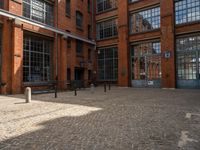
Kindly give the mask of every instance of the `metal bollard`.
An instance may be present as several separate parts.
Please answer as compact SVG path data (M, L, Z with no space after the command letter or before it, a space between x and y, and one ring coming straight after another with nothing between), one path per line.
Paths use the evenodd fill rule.
M104 91L105 93L107 89L106 88L106 83L104 83Z
M75 87L74 92L74 96L77 96L77 89Z
M91 93L94 93L94 84L91 84Z
M109 90L111 90L111 85L109 81Z
M55 98L57 98L57 86L56 83L54 89L55 87Z
M30 103L31 101L31 88L29 87L27 87L25 91L26 101L26 103Z

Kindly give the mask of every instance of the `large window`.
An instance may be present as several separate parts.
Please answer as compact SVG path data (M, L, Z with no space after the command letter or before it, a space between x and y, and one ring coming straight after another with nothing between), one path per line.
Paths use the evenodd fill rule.
M23 0L23 16L36 21L47 24L53 26L54 22L54 11L53 6L52 4L47 2L43 0Z
M200 41L200 37L199 35L197 36L192 36L180 38L179 37L176 41L176 42L177 60L176 58L177 64L177 75L179 80L180 80L199 79L200 77Z
M83 14L81 12L77 11L76 12L76 25L78 28L82 28L83 26Z
M134 13L130 15L130 33L134 33L147 31L160 28L160 7L156 7L156 8L149 9L144 11Z
M4 5L4 0L0 0L0 9L2 9Z
M76 40L76 50L77 54L82 54L83 50L83 42L79 40Z
M118 32L117 34L117 19L110 19L112 20L108 20L103 22L97 23L97 37L98 41L99 39L103 39L112 37L117 36Z
M51 77L51 60L52 56L51 58L52 47L53 49L52 41L47 40L40 37L30 36L26 35L24 36L23 51L23 81L26 82L46 82L50 81Z
M160 42L147 42L149 43L145 43L133 45L131 47L132 67L132 80L151 80L160 79L161 77L161 56L160 58L161 51L161 47Z
M175 8L176 20L176 24L180 24L189 22L196 21L200 20L200 1L198 0L176 0L175 3Z
M118 49L116 47L113 47L109 48L104 48L98 49L98 70L99 80L106 81L116 81L118 78Z
M66 15L69 16L71 15L71 0L66 0Z
M97 13L103 12L106 11L113 9L117 7L117 0L97 0Z

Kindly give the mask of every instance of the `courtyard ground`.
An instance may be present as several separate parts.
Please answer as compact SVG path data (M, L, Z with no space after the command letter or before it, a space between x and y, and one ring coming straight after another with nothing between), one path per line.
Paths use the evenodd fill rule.
M57 99L54 98L54 94L49 94L33 95L33 99L32 103L26 104L23 95L0 96L0 149L3 150L73 150L200 150L200 90L179 90L147 89L122 88L113 86L111 90L104 94L103 87L98 87L93 94L89 89L79 91L76 97L73 92L67 92L59 93Z

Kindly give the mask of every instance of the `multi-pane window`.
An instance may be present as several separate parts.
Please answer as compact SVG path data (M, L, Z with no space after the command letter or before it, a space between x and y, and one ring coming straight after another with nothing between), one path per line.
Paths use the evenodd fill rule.
M83 42L79 40L76 40L76 51L79 55L80 54L83 52Z
M106 11L113 9L117 7L117 0L97 0L97 13L103 12Z
M200 1L198 0L176 0L175 3L175 10L176 20L176 24L180 24L189 22L196 21L200 20Z
M91 2L92 1L88 0L88 12L91 12Z
M76 12L76 25L78 28L82 28L83 24L83 14L81 12L77 11Z
M88 25L88 39L91 39L92 37L92 29L91 25Z
M161 51L161 47L160 42L147 42L149 43L145 43L133 45L131 47L132 65L132 79L135 80L141 80L150 79L148 80L160 79L161 77L161 56L160 58Z
M52 41L44 39L40 37L30 36L26 35L24 36L23 49L23 81L26 82L46 82L50 81L51 77L51 57L52 47L53 49Z
M53 26L54 22L54 11L53 6L52 4L47 2L43 0L23 0L23 16L36 21L47 24Z
M102 48L98 49L98 72L99 80L106 81L116 81L118 78L118 49L115 47L112 47L108 48Z
M117 31L117 19L110 19L112 20L108 20L103 22L97 23L97 37L98 41L99 39L103 39L111 37L117 36L118 32Z
M66 0L66 15L69 16L71 15L71 0Z
M136 12L130 15L130 33L134 33L147 31L160 28L160 7L156 7L156 8L149 9L144 11Z
M183 80L195 79L199 78L200 75L200 71L198 67L200 64L200 56L199 58L200 50L200 36L198 35L199 36L194 36L179 38L176 41L176 46L177 56L176 60L177 66L177 73L178 79Z
M0 8L2 9L4 5L4 0L0 0Z

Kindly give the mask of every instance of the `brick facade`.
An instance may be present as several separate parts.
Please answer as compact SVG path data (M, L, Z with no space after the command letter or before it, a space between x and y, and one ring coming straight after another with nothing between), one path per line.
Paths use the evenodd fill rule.
M0 26L2 30L2 50L1 48L2 56L1 81L1 83L5 83L5 85L1 86L1 94L10 94L23 93L26 86L31 85L31 83L27 85L23 81L23 45L24 35L28 34L43 38L43 37L51 40L53 44L52 48L53 52L52 59L52 64L53 72L51 80L56 80L56 72L58 72L58 83L60 90L67 89L67 83L71 81L67 81L67 68L71 69L70 74L70 79L73 80L75 79L75 75L74 71L76 67L84 70L83 80L85 80L87 85L88 81L88 70L95 70L93 65L94 61L90 62L93 64L88 65L88 49L91 49L92 53L94 50L94 46L83 41L83 49L82 54L79 58L76 53L76 40L72 38L70 40L70 48L68 45L67 38L63 37L62 35L58 34L58 38L56 40L56 34L53 32L37 26L0 16ZM64 31L69 32L81 38L88 39L88 25L92 25L92 11L88 12L87 1L78 1L71 0L71 15L69 16L66 15L65 0L61 0L57 5L57 1L53 1L51 2L54 8L54 26L59 29ZM3 9L12 13L16 15L22 16L23 12L23 0L7 0L3 1L4 5ZM76 11L79 10L83 15L83 27L81 30L76 28ZM34 89L44 89L48 87L42 86L36 86L31 87ZM81 66L80 60L86 64L83 66ZM94 39L94 32L92 32L91 38ZM56 59L58 59L58 66L56 66ZM56 12L58 7L58 17ZM59 49L56 52L56 46ZM56 21L58 18L58 24Z
M135 86L131 82L131 62L130 58L131 54L130 45L137 43L143 43L148 41L159 40L161 44L161 64L162 72L160 88L175 88L177 87L176 83L177 79L176 70L176 36L181 35L186 35L190 33L198 33L200 30L200 25L199 21L197 21L180 25L176 25L175 20L175 4L174 0L139 0L131 3L126 0L118 0L117 7L113 9L100 13L96 13L96 22L108 19L113 17L117 17L118 21L118 37L112 37L108 39L104 39L97 41L97 47L99 48L112 45L114 44L118 45L119 60L118 67L118 85L123 86ZM150 9L155 7L160 7L160 28L143 32L139 32L132 34L129 33L130 26L130 22L129 18L132 13ZM170 58L164 58L165 53L170 53Z
M65 37L63 35L55 33L49 30L33 25L6 17L0 16L0 25L2 37L1 55L2 59L1 72L1 82L6 84L1 86L0 91L2 94L19 93L23 93L25 87L32 84L28 84L23 81L23 60L24 56L23 51L23 43L24 37L26 34L51 40L53 44L52 49L52 75L51 80L56 80L56 74L58 74L59 88L63 90L68 88L66 83L68 83L72 80L84 80L88 83L93 79L101 81L99 74L98 61L99 49L107 47L116 47L118 50L118 66L117 81L115 83L120 86L135 86L132 82L134 75L132 75L133 71L138 69L131 66L138 66L134 64L131 52L131 47L136 44L154 41L159 41L161 45L161 73L155 73L156 75L160 74L161 78L160 87L165 88L177 88L176 57L176 37L191 34L199 33L200 25L199 20L194 22L176 25L175 20L175 5L174 0L140 0L130 3L125 0L118 0L114 8L98 13L97 1L90 1L92 11L88 12L88 0L71 0L71 8L70 15L66 15L66 0L60 0L57 5L57 1L52 1L51 3L54 9L54 27L81 38L88 39L88 28L91 27L91 41L96 40L96 47L93 45L83 41L83 50L81 54L77 54L76 50L77 40L73 38ZM130 33L130 18L131 14L154 8L155 7L160 7L160 27L152 30L134 33ZM116 19L117 25L117 36L103 39L96 39L97 30L97 24L110 19ZM16 15L23 16L23 0L5 0L3 4L4 9ZM77 11L81 12L83 19L83 24L81 29L76 26L76 13ZM170 57L165 59L164 55L170 52ZM45 87L38 87L36 86L32 89L42 89ZM150 64L151 68L156 65L153 59L154 64ZM112 0L112 7L114 6L114 0ZM154 72L149 70L145 72ZM106 4L109 8L111 5ZM88 58L91 54L92 58Z

